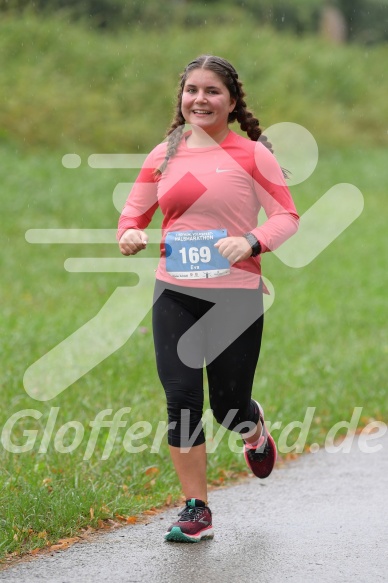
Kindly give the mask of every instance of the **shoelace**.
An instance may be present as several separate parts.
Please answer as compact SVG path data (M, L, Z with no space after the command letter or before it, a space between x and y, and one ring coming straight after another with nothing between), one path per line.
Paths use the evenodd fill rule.
M197 507L191 508L187 506L177 514L180 516L179 521L185 522L188 521L198 521L201 517L205 509L204 507Z
M248 457L253 461L260 462L264 460L267 457L271 450L267 439L263 450L261 451L250 449L247 452Z

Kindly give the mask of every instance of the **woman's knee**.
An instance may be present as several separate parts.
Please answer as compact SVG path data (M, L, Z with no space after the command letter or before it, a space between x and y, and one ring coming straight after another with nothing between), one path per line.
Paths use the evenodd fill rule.
M213 414L217 422L229 430L241 433L247 432L252 430L257 426L257 422L253 421L249 412L249 408L240 409L236 408L227 408L219 406L213 409Z

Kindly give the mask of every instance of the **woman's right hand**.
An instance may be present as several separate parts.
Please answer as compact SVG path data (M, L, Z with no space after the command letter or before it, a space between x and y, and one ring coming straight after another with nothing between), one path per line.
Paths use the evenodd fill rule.
M133 255L146 248L148 240L148 237L145 232L137 229L129 229L124 232L120 239L119 244L119 248L121 253L126 256Z

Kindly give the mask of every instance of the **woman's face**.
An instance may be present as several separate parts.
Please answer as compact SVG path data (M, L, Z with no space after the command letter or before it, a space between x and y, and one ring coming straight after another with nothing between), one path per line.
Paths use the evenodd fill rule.
M214 139L228 128L228 116L234 109L237 100L231 98L229 91L219 76L215 73L209 70L203 69L195 69L188 76L184 85L182 95L181 106L182 114L186 122L200 127Z

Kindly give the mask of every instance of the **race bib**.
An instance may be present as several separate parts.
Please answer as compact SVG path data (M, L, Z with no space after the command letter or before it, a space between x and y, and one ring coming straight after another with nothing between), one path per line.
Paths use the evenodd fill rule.
M214 245L219 240L227 236L227 232L224 228L217 230L169 232L165 238L166 261L166 268L168 273L175 278L184 279L193 279L219 277L230 273L230 265L228 260L222 256Z

